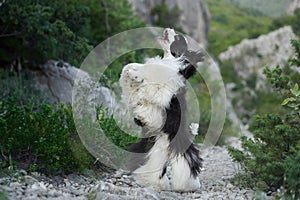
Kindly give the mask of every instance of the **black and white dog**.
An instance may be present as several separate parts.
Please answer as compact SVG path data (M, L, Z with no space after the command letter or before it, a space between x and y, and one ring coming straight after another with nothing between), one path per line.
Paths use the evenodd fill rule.
M144 64L134 63L130 63L123 68L120 80L120 84L122 88L122 95L124 99L133 113L135 122L142 127L142 139L130 147L130 152L141 153L136 158L132 160L130 168L135 178L141 185L160 190L185 191L194 191L200 188L199 174L202 164L202 159L200 158L199 151L194 142L194 136L198 131L198 124L192 124L188 127L187 116L187 108L185 96L186 91L185 86L186 80L196 73L196 63L203 60L203 53L188 50L187 40L182 35L176 34L173 29L165 29L162 37L160 43L164 51L164 58L157 57L147 60Z

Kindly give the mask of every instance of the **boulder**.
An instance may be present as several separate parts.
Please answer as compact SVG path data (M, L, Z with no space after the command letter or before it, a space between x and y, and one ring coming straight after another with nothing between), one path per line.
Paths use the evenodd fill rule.
M290 26L286 26L265 35L262 35L255 39L244 39L238 44L234 46L230 46L227 51L223 52L218 56L221 61L231 61L233 65L234 69L238 75L242 80L248 80L254 77L256 78L255 89L265 88L265 77L262 72L265 66L268 66L272 68L276 67L278 64L282 66L286 64L288 60L293 54L293 50L290 43L291 39L296 39L296 36Z
M44 64L34 69L30 69L30 73L33 77L34 83L35 81L35 86L45 94L48 94L48 101L51 103L59 102L66 103L72 103L72 95L74 83L76 77L83 77L87 82L91 82L91 79L88 73L84 72L84 71L73 66L67 63L58 61L50 60ZM95 83L96 86L92 93L87 95L95 97L95 93L97 93L95 102L102 105L106 106L110 106L114 104L114 100L112 92L106 87L102 87L99 83Z
M289 58L293 56L294 52L290 42L292 38L296 40L296 36L290 26L286 26L265 35L262 35L255 39L245 39L235 46L231 46L224 52L219 55L219 58L223 63L228 62L226 66L232 66L234 71L238 76L240 83L226 83L226 93L230 103L232 101L232 107L238 115L238 118L247 126L251 118L256 112L255 106L250 102L254 102L258 98L257 93L259 91L264 91L266 92L271 90L270 84L267 84L266 78L263 72L265 65L273 69L278 65L283 66L287 63ZM297 70L296 66L293 70ZM242 84L241 85L237 87L238 84Z

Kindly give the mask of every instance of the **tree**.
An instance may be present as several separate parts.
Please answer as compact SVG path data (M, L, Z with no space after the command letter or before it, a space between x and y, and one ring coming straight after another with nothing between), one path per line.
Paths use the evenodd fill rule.
M109 0L71 0L63 1L55 0L51 1L43 0L29 0L25 1L11 0L6 0L0 7L0 42L2 46L0 50L0 63L2 68L5 65L10 64L15 60L21 58L23 63L38 64L42 63L50 59L63 60L77 66L81 63L93 47L108 37L121 31L137 27L143 26L143 24L133 13L131 6L126 0L117 1Z

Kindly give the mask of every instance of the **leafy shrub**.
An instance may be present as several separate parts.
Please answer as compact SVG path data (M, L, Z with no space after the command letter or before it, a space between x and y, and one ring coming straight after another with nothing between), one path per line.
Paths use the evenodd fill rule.
M29 104L22 106L17 103L15 98L10 98L6 100L2 100L0 107L0 124L1 128L0 133L1 137L0 141L1 159L1 168L5 168L12 165L32 171L40 171L49 174L55 172L70 172L79 171L93 164L93 157L82 147L77 135L71 112L71 106L61 104L57 106L46 104L37 107L33 104ZM75 157L73 153L76 146L81 149L81 153L80 157Z
M276 191L281 188L283 198L290 199L298 199L300 196L300 181L299 164L300 142L300 136L299 132L300 128L300 93L298 83L300 79L300 75L294 76L294 80L289 76L284 74L282 69L278 67L273 70L266 68L265 73L269 81L284 98L281 105L287 108L286 113L280 115L276 113L267 114L263 116L255 116L251 129L253 132L253 139L244 137L241 138L242 142L243 151L230 147L228 149L233 160L240 163L245 173L244 177L248 177L245 180L248 186L255 187L266 190ZM293 40L292 43L296 51L296 57L290 60L290 67L296 64L299 68L300 54L300 41Z
M2 3L0 7L0 17L2 36L0 39L3 46L0 52L0 59L4 64L8 64L20 57L26 60L42 63L50 59L62 59L70 62L73 64L78 64L87 54L91 49L86 38L82 36L77 35L77 31L79 32L85 28L87 23L88 9L82 6L76 8L76 3L67 2L69 3L58 1L38 1L33 0L25 1L9 0ZM68 18L67 16L77 16ZM76 11L76 15L72 13Z
M99 124L104 133L113 143L119 147L123 148L125 150L127 149L128 145L133 143L137 141L138 137L129 135L120 129L113 116L114 115L109 115L109 113L107 109L103 107L98 107L97 109L97 113Z

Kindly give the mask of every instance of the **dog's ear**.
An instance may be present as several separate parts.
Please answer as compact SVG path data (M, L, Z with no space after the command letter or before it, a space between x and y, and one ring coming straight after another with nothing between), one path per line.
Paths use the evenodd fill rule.
M195 68L197 66L195 65L199 62L202 62L204 59L204 54L200 51L191 51L190 50L186 51L183 55L185 60L187 60L192 66L193 64Z
M184 60L184 64L187 66L185 68L180 70L179 73L184 76L185 79L187 79L194 75L196 73L197 63L203 61L204 59L204 54L200 51L191 51L187 50L183 55Z
M185 40L184 36L180 35L175 35L174 39L175 39L170 46L170 50L172 55L176 58L181 56L182 55L186 52L188 47L187 45L186 38Z

